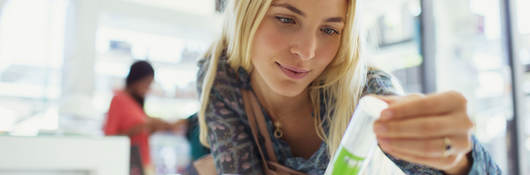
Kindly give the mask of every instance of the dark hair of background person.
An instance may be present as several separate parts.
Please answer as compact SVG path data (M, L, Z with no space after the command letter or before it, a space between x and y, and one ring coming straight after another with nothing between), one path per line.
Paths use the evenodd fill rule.
M153 77L154 75L154 70L150 63L146 61L135 61L131 66L128 74L126 78L126 87L127 89L131 88L134 84L135 83L147 77ZM130 94L134 99L135 101L139 103L142 108L144 107L145 97L139 94L131 93Z

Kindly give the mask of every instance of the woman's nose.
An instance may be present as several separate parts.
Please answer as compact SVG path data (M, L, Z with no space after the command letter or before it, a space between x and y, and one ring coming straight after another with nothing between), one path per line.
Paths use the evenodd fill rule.
M317 44L317 39L315 35L308 32L304 32L297 35L299 36L294 38L295 40L291 46L290 51L291 53L296 55L300 57L301 59L306 60L312 59L315 55Z

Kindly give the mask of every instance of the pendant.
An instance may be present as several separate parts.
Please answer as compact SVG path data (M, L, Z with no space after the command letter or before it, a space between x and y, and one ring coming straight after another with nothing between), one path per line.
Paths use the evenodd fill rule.
M274 136L275 138L279 138L283 137L283 131L281 129L281 124L279 122L275 122L274 125L275 125Z
M278 139L282 137L283 137L283 133L280 128L275 128L274 134L275 138L279 138Z

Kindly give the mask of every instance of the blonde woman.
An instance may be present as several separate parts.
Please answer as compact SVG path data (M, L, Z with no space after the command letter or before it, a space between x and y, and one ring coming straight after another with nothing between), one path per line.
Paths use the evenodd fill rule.
M500 174L499 168L477 141L470 134L472 124L466 113L466 99L454 91L424 96L416 95L395 97L398 92L391 80L391 76L375 69L369 69L360 54L359 31L355 18L356 0L232 0L227 7L225 22L221 38L215 42L206 56L200 63L199 84L202 105L200 111L201 142L211 148L218 174L264 174L264 165L258 148L262 143L256 144L249 126L241 91L249 91L256 96L265 118L268 134L274 147L273 151L278 163L292 170L309 174L323 174L331 157L335 152L360 98L368 94L376 94L390 104L374 126L380 148L390 160L406 174Z

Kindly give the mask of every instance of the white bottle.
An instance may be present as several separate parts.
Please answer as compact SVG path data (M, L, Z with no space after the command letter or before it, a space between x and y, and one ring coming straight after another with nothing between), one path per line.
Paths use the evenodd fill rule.
M369 96L364 96L360 101L346 130L339 147L335 153L333 160L329 163L325 173L327 175L354 175L361 174L369 161L373 151L377 145L376 137L373 131L373 123L380 115L382 110L388 107L387 103L375 97Z

